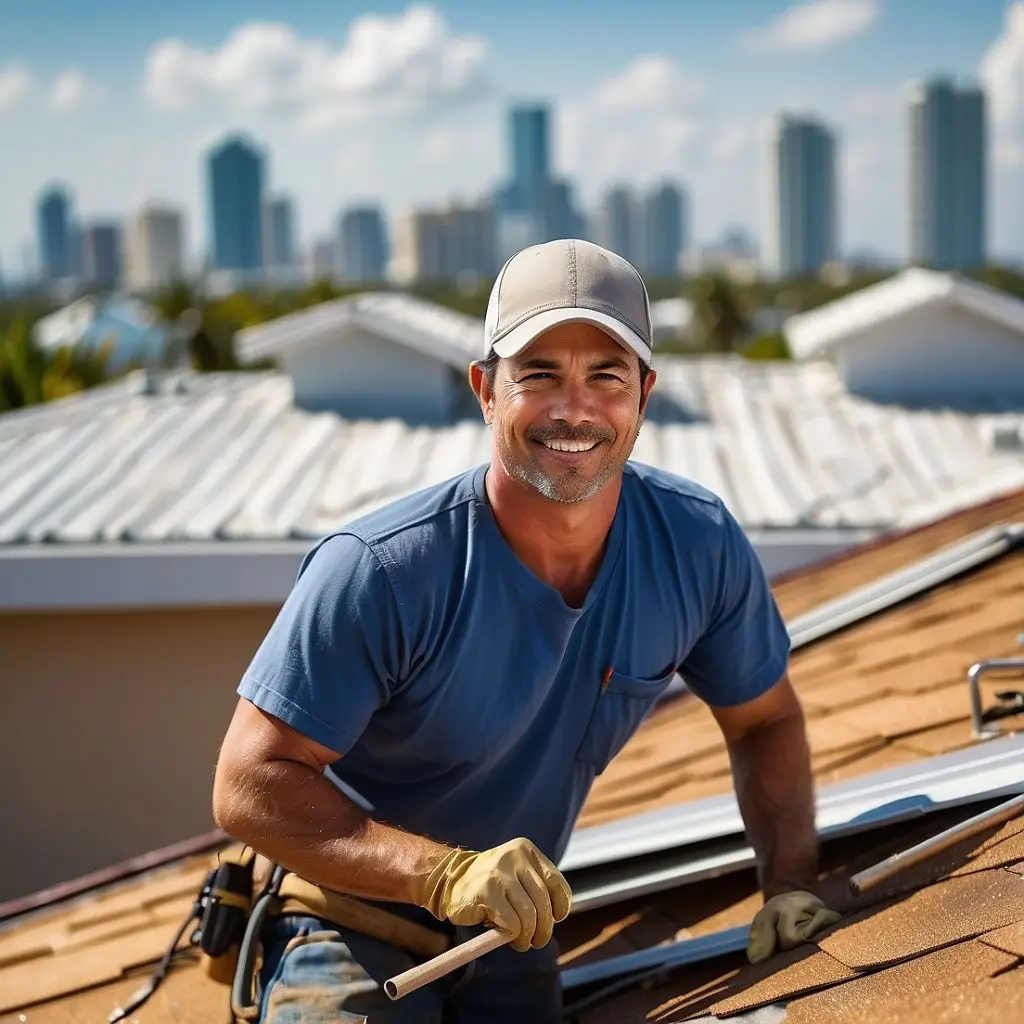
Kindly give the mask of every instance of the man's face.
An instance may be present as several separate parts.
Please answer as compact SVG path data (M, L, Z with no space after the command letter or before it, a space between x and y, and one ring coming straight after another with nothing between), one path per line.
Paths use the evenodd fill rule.
M492 390L484 376L474 370L472 380L487 421L493 424L496 453L506 473L551 500L567 504L592 499L608 481L620 473L633 448L655 374L651 371L641 389L639 359L598 328L585 323L561 324L542 335L515 357L500 359Z

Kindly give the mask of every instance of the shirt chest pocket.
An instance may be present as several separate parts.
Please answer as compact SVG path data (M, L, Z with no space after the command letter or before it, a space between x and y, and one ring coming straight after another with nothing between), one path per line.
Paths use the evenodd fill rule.
M599 775L622 748L667 688L676 672L672 671L656 679L643 679L612 672L600 691L577 754L577 759L591 765Z

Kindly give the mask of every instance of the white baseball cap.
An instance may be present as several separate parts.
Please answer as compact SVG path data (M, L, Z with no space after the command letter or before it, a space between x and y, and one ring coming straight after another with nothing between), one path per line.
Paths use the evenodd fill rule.
M492 351L505 358L518 354L541 334L561 323L584 322L599 327L650 367L652 357L653 339L648 293L639 274L627 260L595 244L580 239L561 239L526 248L510 258L499 272L489 298L484 328L485 359Z

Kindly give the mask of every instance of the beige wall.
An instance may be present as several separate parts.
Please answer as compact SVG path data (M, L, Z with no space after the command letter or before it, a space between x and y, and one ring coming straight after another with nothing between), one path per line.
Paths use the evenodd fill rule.
M235 703L235 686L276 614L276 608L254 608L84 613L0 614L0 901L26 894L212 828L210 792L218 748Z

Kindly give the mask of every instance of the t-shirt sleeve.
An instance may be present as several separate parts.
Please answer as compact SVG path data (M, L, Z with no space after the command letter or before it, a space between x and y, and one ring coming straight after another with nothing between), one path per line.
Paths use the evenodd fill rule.
M734 517L723 507L724 517L718 559L709 572L713 587L708 624L680 667L680 673L692 691L711 706L736 706L760 696L780 680L786 669L790 646L790 639L759 559L751 543Z
M373 714L386 703L397 680L401 677L405 645L399 609L387 573L371 549L356 536L341 534L327 539L306 557L290 593L240 682L238 694L309 738L341 754L347 753L363 732Z

